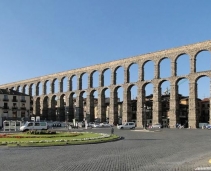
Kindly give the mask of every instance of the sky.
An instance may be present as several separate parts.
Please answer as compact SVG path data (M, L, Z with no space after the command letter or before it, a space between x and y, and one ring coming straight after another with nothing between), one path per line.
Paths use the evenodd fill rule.
M211 40L211 9L210 11L211 1L200 0L164 0L160 1L148 0L135 0L131 1L127 0L61 0L15 0L11 1L5 0L0 0L0 54L1 64L0 71L1 75L0 80L0 85L13 82L32 78L69 70L102 63L138 55L200 42ZM210 78L202 78L198 87L200 90L198 95L200 98L210 96ZM181 88L181 92L188 93L188 83L182 83L187 88ZM206 64L211 64L202 59L202 67ZM183 71L184 67L180 67L180 71ZM208 54L210 60L210 54Z

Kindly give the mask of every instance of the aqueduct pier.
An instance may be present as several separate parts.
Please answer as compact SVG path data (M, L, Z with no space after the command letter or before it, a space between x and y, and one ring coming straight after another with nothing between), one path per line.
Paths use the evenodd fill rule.
M76 105L78 116L77 115L79 121L84 119L83 102L83 94L85 91L87 96L86 101L86 113L90 115L90 121L94 121L94 92L98 92L98 116L100 116L102 121L106 121L105 110L106 112L105 99L105 92L108 88L110 91L109 118L109 124L118 123L118 114L117 101L118 103L117 90L121 86L123 89L123 109L122 120L131 121L131 110L130 106L131 98L131 87L137 86L137 126L142 128L144 116L143 106L145 103L145 86L151 82L153 85L153 104L152 119L153 123L159 123L161 119L161 84L165 81L170 81L170 96L169 125L174 127L178 119L178 83L180 80L185 78L189 80L189 97L188 120L188 125L195 129L198 125L197 85L197 80L204 76L211 78L211 71L196 72L196 58L197 54L203 51L207 51L211 52L211 41L207 41L198 43L160 51L114 61L86 67L48 75L6 84L0 86L2 88L14 89L30 95L32 95L32 86L34 86L33 105L33 114L46 118L54 120L56 116L55 99L57 99L57 108L60 112L61 116L60 120L65 120L66 116L70 121L74 118L75 113L73 105ZM180 56L186 54L189 56L190 64L190 73L186 75L177 76L177 68L176 61ZM167 78L160 78L160 63L164 58L169 58L171 62L171 76ZM149 61L154 61L154 78L151 80L144 80L144 64ZM132 64L138 64L138 82L130 82L130 78L129 69ZM119 67L124 67L124 84L116 84L116 72ZM108 86L104 86L104 72L108 69L110 69L111 73L110 78L112 83ZM88 74L88 89L82 89L82 77L84 73ZM93 87L93 73L97 71L99 74L99 87ZM77 90L72 90L72 78L76 76L77 80ZM63 81L66 77L68 82L66 92L63 92ZM46 84L49 80L50 84L50 93L46 94ZM58 80L58 91L56 94L54 90L55 80ZM39 93L39 85L42 85L42 94ZM73 102L74 95L76 98L76 103ZM29 92L25 92L27 86ZM66 113L63 111L65 110L69 111Z

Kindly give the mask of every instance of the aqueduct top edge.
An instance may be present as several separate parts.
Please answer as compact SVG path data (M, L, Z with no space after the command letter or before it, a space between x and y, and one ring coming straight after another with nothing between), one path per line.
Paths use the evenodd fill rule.
M99 68L110 68L113 66L119 65L120 63L124 63L124 62L128 63L133 62L139 60L143 60L143 61L149 58L163 56L161 57L167 56L171 54L177 54L184 53L187 51L197 50L202 48L207 49L205 48L210 48L211 44L211 40L206 41L193 44L186 45L174 48L167 49L154 52L147 53L142 55L133 56L128 58L125 58L108 62L103 63L75 69L59 72L52 74L45 75L19 81L5 84L0 85L0 88L9 87L13 86L13 84L17 85L18 84L25 84L31 82L37 82L45 79L54 78L60 78L63 76L73 75L80 72L86 72L92 70L99 70Z

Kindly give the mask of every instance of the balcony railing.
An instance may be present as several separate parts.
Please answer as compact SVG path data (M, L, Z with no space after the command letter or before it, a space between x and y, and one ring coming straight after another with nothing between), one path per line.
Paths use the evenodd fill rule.
M5 109L9 109L9 107L8 106L4 106L1 108Z
M26 102L26 100L25 99L21 99L21 102Z
M12 99L12 102L17 102L17 99Z
M22 107L19 109L23 110L26 110L26 107Z
M12 110L17 110L18 108L14 106L13 105Z
M9 101L9 99L7 98L3 98L3 101Z

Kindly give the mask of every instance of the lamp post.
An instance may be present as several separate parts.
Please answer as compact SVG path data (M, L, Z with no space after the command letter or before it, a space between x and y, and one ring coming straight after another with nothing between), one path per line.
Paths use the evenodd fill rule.
M56 120L59 121L60 121L59 112L57 107L56 114Z
M64 105L64 114L65 122L67 122L67 116L66 105Z
M144 129L146 129L146 105L144 103Z

